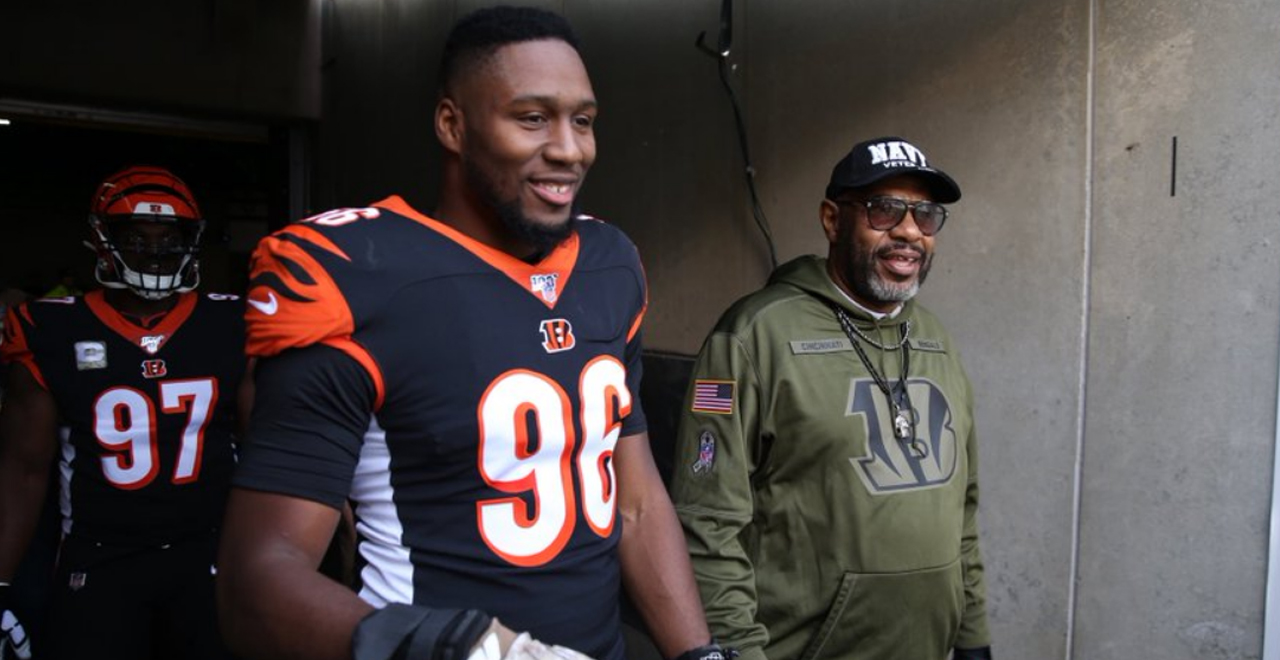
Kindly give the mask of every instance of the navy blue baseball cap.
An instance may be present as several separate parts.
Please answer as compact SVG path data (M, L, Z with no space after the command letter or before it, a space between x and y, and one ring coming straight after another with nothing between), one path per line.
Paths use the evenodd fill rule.
M913 175L923 181L933 193L933 201L944 204L958 201L962 194L957 184L949 175L930 165L923 151L902 138L894 136L888 136L862 142L856 145L833 169L825 194L827 199L834 199L842 190L863 188L888 177L907 174Z

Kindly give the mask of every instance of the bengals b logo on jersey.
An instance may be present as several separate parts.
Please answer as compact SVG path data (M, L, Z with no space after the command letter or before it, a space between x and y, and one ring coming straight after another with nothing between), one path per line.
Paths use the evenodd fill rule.
M159 378L167 376L167 368L164 360L160 359L154 359L150 360L146 360L141 363L142 371L142 375L146 378L150 379Z
M575 344L575 339L570 322L564 319L550 319L540 322L540 329L543 339L543 348L549 353L561 352L572 349Z

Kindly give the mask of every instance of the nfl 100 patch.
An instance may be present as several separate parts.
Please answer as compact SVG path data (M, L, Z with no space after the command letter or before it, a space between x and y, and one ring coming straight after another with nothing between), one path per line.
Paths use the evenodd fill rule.
M693 400L691 408L691 412L726 415L731 415L733 411L736 391L736 381L697 379L695 383Z

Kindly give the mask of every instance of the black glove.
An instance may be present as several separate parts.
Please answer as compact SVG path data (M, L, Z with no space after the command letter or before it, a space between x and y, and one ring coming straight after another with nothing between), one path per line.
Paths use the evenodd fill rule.
M711 643L688 650L672 659L673 660L734 660L739 656L737 649L723 647L713 640Z
M31 660L30 641L16 615L10 608L10 585L0 582L0 660Z
M972 649L967 649L955 648L953 654L953 660L993 660L991 646Z

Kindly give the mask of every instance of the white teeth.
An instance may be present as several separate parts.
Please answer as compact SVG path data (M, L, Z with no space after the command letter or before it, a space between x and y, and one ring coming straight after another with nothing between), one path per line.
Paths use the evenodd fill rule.
M570 191L570 186L563 184L543 184L543 187L554 194L564 194Z

